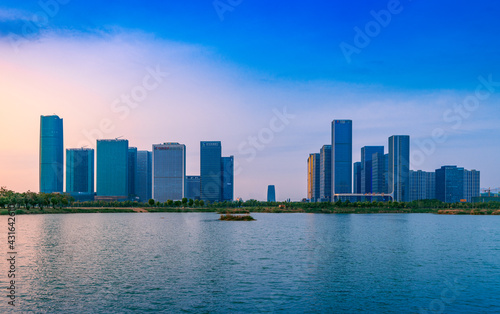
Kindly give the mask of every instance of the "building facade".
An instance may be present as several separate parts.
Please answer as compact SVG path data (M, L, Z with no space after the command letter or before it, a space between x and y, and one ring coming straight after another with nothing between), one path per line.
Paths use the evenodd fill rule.
M222 150L220 141L202 141L200 144L200 159L201 195L201 199L207 202L213 203L214 202L220 202L222 198L222 184L221 157Z
M39 190L43 193L63 192L64 168L64 153L63 130L63 120L56 115L51 116L41 116L40 121L40 135L39 158Z
M320 153L315 153L309 155L308 162L308 198L311 202L315 202L319 201L320 197Z
M384 155L384 146L366 146L361 148L361 193L366 194L375 193L373 189L373 154Z
M480 195L480 171L474 170L464 170L464 195L463 199L464 199L468 202L473 202L473 199L479 197Z
M332 173L331 169L332 163L331 164L332 146L330 145L324 145L320 151L320 197L319 195L320 201L327 201L325 202L331 201L331 194L332 190L331 186L332 182Z
M410 198L410 156L410 137L406 135L396 135L389 138L388 175L389 194L393 194L394 200L400 202L408 202Z
M353 164L353 173L354 171L353 178L353 193L358 194L362 193L361 192L361 162L357 162Z
M186 176L186 192L185 197L189 199L198 200L200 199L200 183L201 179L200 176Z
M228 157L221 157L221 162L222 184L222 201L228 201L232 202L234 199L234 156L230 156Z
M373 193L382 194L382 193L387 194L388 192L388 154L381 154L377 152L372 155L372 187Z
M135 180L135 193L139 199L140 202L148 202L152 197L152 151L137 151L137 168Z
M436 199L436 177L435 172L426 172L420 170L416 171L410 170L410 201L427 200L432 199Z
M97 198L103 200L124 200L128 199L128 177L129 179L128 172L129 167L128 160L128 140L122 139L106 139L104 140L97 140L97 171L96 190Z
M267 202L276 202L276 194L275 187L274 185L270 185L268 186L267 195Z
M175 201L180 200L184 197L185 191L186 157L186 149L185 145L176 143L153 144L153 197L155 201L162 202L169 200Z
M77 200L93 200L94 192L94 149L86 148L82 148L78 149L66 149L66 192L73 196Z
M456 166L444 166L435 171L436 183L436 198L443 202L449 203L453 203L460 202L464 197L464 168L460 168Z
M332 158L332 198L335 194L342 193L352 193L352 120L334 120L332 123Z
M128 184L129 196L132 200L133 199L137 197L136 187L137 165L137 152L138 152L136 147L129 147L128 152Z

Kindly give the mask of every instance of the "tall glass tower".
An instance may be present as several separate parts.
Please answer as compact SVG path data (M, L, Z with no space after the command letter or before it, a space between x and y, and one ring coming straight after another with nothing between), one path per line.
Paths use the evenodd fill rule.
M182 199L185 194L186 158L186 147L184 144L174 143L153 144L153 197L156 201L163 202L170 200L176 201ZM219 172L220 170L220 162L219 164Z
M374 171L373 166L373 155L376 154L383 156L384 152L384 146L366 146L361 148L361 194L370 193L374 193L373 184L373 180L374 176L373 175Z
M201 200L212 202L220 202L222 198L222 192L221 153L221 141L202 141L200 144L200 158L201 192Z
M342 193L352 193L352 169L353 165L352 160L352 120L333 120L332 125L332 201L334 194Z
M135 180L135 193L139 198L140 202L146 202L152 199L152 151L137 151L137 170Z
M78 149L66 149L66 192L76 196L83 195L88 196L93 196L94 190L94 149L86 148L82 148Z
M332 187L331 189L332 177L331 179L332 173L331 169L332 163L331 161L332 149L331 145L324 145L320 151L320 201L331 201L331 195Z
M128 192L130 197L135 197L137 196L136 187L137 165L137 148L135 147L129 147L128 152Z
M269 185L268 187L267 198L267 202L276 202L276 197L275 186L273 185Z
M410 198L410 137L406 135L394 135L389 138L389 150L388 173L388 192L389 194L393 193L395 201L402 202L408 202Z
M221 157L222 184L222 201L233 201L234 197L234 156L230 156L228 157Z
M122 139L109 139L105 140L97 140L97 195L97 199L108 200L124 200L128 199L128 146L128 140Z
M39 190L43 193L63 192L64 168L64 154L63 131L63 120L56 115L51 116L41 116L40 123L40 141L39 164Z

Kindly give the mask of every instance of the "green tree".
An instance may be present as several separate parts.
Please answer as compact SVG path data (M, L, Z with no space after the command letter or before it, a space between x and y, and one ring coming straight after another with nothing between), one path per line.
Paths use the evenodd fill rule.
M174 204L173 200L167 200L167 204L168 206L172 206Z
M182 197L182 206L185 207L186 207L187 203L188 203L188 199L184 197L183 199Z
M194 205L197 207L200 206L200 199L199 201L198 199L194 201Z
M199 203L201 207L203 207L205 203L203 200L199 200L201 201Z
M150 206L154 206L155 202L154 199L149 199L148 203Z
M192 207L194 202L193 199L189 199L188 204L189 207Z

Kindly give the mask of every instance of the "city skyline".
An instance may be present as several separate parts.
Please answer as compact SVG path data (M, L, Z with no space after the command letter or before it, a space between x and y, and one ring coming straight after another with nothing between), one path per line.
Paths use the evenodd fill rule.
M27 37L22 31L22 26L33 21L32 15L44 10L37 4L6 0L0 7L0 69L0 115L8 118L0 127L0 165L0 184L17 191L38 191L38 132L40 115L57 114L64 119L64 146L96 148L95 139L125 137L140 150L149 150L151 144L169 141L183 142L187 147L187 174L199 173L199 141L217 139L224 143L226 155L235 155L235 197L266 199L264 176L271 176L283 199L299 200L306 189L306 175L303 169L304 156L330 142L329 124L334 116L354 120L353 161L360 160L360 147L387 145L383 140L394 134L411 134L411 151L418 155L411 169L433 171L446 164L455 164L470 169L493 169L482 173L482 188L499 186L498 150L491 144L500 141L497 118L500 111L500 69L496 58L500 46L494 41L498 28L495 12L500 8L497 2L481 2L470 8L447 1L433 4L420 1L402 3L403 10L364 47L347 61L341 49L342 42L354 46L355 28L362 29L375 18L369 12L387 9L387 0L364 3L318 3L312 8L303 9L295 3L282 10L280 5L256 1L239 5L221 20L211 4L189 5L189 11L180 3L149 3L138 9L134 3L100 3L108 13L89 12L89 4L73 3L59 6L57 14ZM309 22L297 24L288 19L289 14L303 17ZM413 31L425 14L427 23L417 32ZM477 22L464 24L460 16L465 16ZM448 14L451 6L459 14ZM444 15L449 23L441 23ZM135 13L123 15L124 10Z

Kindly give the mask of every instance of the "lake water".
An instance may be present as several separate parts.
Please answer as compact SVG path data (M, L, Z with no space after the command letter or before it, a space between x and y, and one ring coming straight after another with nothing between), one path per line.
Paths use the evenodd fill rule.
M500 312L500 216L450 216L418 214L325 215L315 214L252 214L258 221L250 222L217 221L219 215L207 213L134 213L130 214L81 214L17 216L16 303L15 311L45 313L82 313L183 312L188 313L229 312L256 313L260 312L307 313L347 312L442 313ZM1 251L5 256L0 263L1 292L0 313L14 311L8 304L7 265L7 217L3 215L0 219Z

